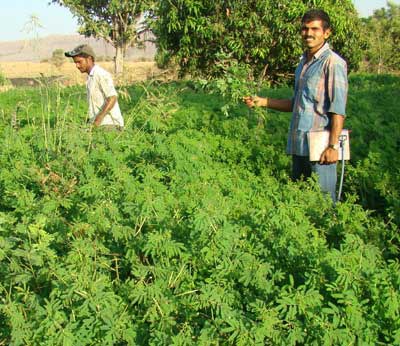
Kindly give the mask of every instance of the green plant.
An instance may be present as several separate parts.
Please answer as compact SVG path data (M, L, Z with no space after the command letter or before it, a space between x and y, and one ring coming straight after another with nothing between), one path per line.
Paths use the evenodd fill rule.
M388 1L387 7L375 11L373 15L368 18L363 19L363 31L368 43L364 59L364 69L370 72L383 73L394 71L398 71L400 66L399 54L398 50L400 34L400 6Z
M359 176L370 174L376 187L384 185L377 170L380 163L392 172L399 167L397 161L390 162L383 143L374 149L382 153L374 159L362 150L365 142L371 143L378 132L368 132L366 117L386 126L380 112L394 106L394 98L385 98L374 113L365 112L375 100L365 101L362 96L375 91L388 96L399 81L398 77L355 76L350 79L349 118L354 124L354 162L348 176L346 200L334 208L320 192L315 180L293 184L288 177L290 161L283 153L289 116L273 113L264 129L260 128L244 106L231 106L229 118L220 109L227 103L217 90L213 93L191 87L193 83L176 82L167 84L152 82L126 87L120 103L127 124L123 132L91 131L83 124L86 101L81 87L59 89L43 84L40 89L19 89L0 94L1 107L7 115L19 102L18 127L11 127L6 116L0 118L0 292L0 343L18 345L284 345L399 344L400 314L398 224L386 217L384 209L376 213L359 204ZM268 94L289 96L290 89L267 89ZM394 127L399 120L387 115L386 120ZM399 200L393 194L393 201L386 199L386 207ZM385 138L391 152L394 138Z
M80 32L85 35L104 39L115 47L115 73L122 73L124 57L127 48L138 43L140 39L140 31L139 26L144 24L141 23L142 15L151 8L152 1L144 0L137 0L133 1L123 0L87 0L83 3L79 0L53 0L49 2L68 8L74 16L76 16L81 27Z
M346 58L351 69L357 68L361 57L362 38L360 34L360 23L352 1L317 0L319 1L299 0L272 1L268 0L245 1L195 1L169 0L159 2L156 11L156 17L153 28L158 44L157 60L162 67L171 62L179 66L181 75L216 77L221 77L221 71L217 65L220 53L230 56L241 64L252 66L253 78L262 75L268 82L287 81L293 72L303 51L299 33L300 19L309 8L323 8L331 15L334 34L330 41L336 51Z
M196 84L210 93L216 93L222 96L225 101L225 105L221 109L224 114L228 116L230 111L233 107L237 107L238 103L242 102L243 97L257 94L261 90L262 77L257 84L252 75L252 71L250 66L244 64L240 64L229 56L223 54L219 54L217 63L216 64L216 68L220 70L221 78L205 79L199 79Z

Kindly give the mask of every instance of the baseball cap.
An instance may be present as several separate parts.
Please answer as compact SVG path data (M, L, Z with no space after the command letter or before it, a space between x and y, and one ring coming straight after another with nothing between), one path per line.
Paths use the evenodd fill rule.
M85 54L89 56L95 57L95 55L94 51L91 46L86 44L83 44L78 46L72 50L68 52L65 52L65 56L68 57L74 57L80 55Z

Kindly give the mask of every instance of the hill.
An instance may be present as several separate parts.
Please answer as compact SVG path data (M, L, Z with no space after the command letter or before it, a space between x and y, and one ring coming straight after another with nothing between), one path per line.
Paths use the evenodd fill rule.
M38 62L44 59L51 57L52 53L55 49L71 50L76 46L83 43L90 44L94 49L97 55L97 56L108 57L112 58L114 55L114 48L104 40L100 39L88 38L78 34L72 35L53 35L33 40L5 41L0 42L0 61L19 61ZM144 49L132 48L128 49L126 57L127 60L152 60L155 53L155 45L151 43L147 43Z

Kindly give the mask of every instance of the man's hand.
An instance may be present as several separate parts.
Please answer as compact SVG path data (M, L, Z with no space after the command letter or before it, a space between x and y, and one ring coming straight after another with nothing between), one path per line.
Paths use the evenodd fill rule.
M99 127L101 124L102 118L101 120L97 120L97 119L93 122L93 126L95 127Z
M117 96L111 96L107 98L105 103L102 108L97 115L93 123L94 128L95 127L99 127L107 113L113 108L117 101Z
M332 164L337 162L338 160L338 150L337 150L327 147L321 155L320 162L318 163L323 164Z
M245 96L244 98L243 96L243 101L249 108L258 107L267 107L267 105L268 103L266 98L264 98L256 96Z
M340 134L343 128L344 120L344 116L337 114L331 114L331 122L332 122L329 139L329 143L338 143ZM320 164L330 164L338 162L339 152L331 147L327 147L324 151L321 156L320 160Z

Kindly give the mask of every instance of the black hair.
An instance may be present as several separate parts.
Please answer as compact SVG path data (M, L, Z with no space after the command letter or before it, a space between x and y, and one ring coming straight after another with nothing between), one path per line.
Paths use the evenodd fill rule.
M321 20L324 30L330 29L331 27L330 17L329 16L325 11L317 9L313 9L308 11L303 15L301 22L302 24L317 20Z

